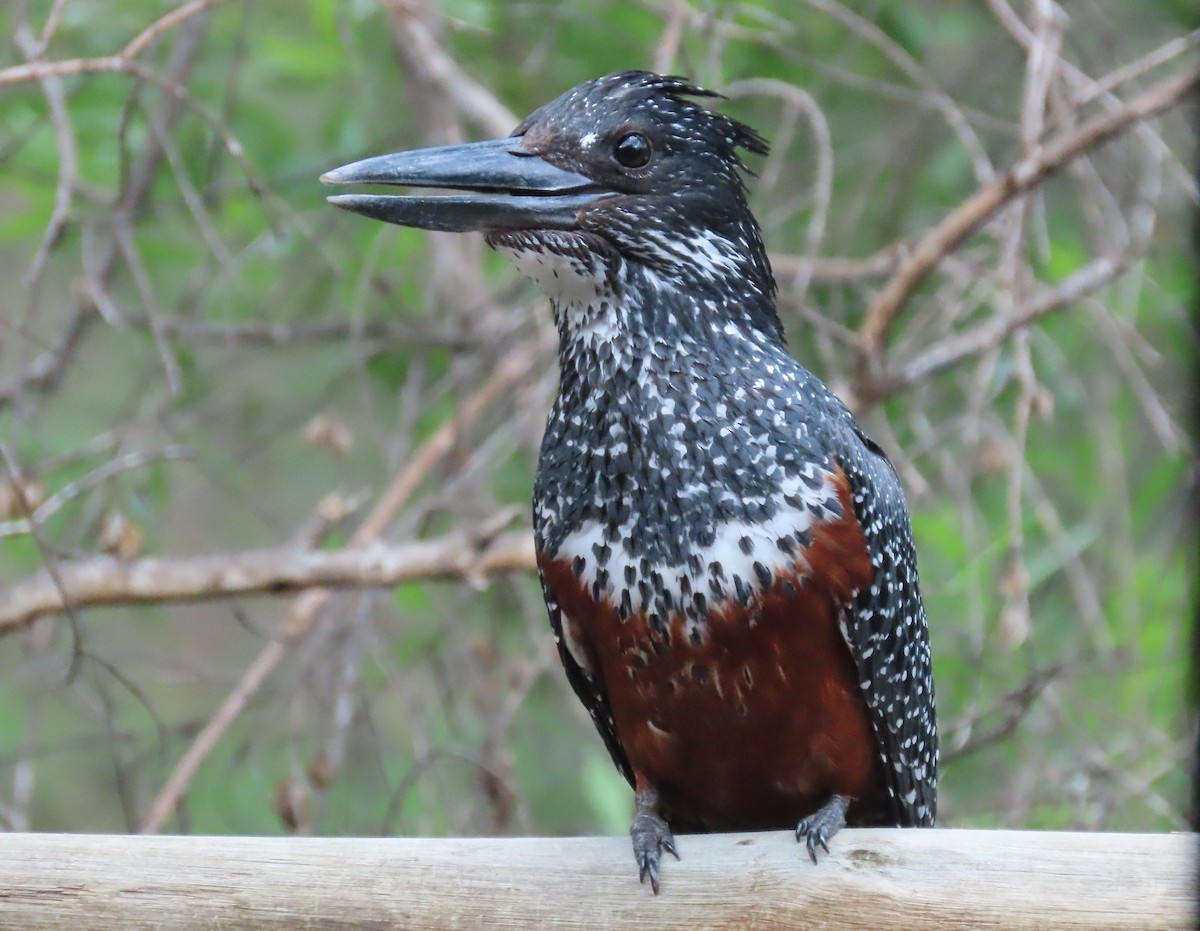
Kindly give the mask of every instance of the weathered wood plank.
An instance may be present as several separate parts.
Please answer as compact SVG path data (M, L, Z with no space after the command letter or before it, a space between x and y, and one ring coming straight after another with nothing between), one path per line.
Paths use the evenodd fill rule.
M817 867L785 832L680 837L682 861L666 863L661 896L638 884L626 838L468 839L362 839L0 834L0 927L26 929L179 929L252 927L261 929L628 928L985 929L1195 929L1195 898L1197 835L1143 835L957 830L844 830Z

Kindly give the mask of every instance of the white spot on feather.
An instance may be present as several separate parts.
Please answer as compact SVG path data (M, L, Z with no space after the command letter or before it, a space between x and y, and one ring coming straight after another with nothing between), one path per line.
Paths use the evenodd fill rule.
M735 575L755 593L763 589L754 566L759 563L774 575L797 564L804 570L804 551L798 547L791 556L780 549L777 542L781 537L810 531L816 521L813 509L825 519L834 517L824 510L824 503L837 495L831 476L827 474L820 488L812 490L798 476L784 479L779 492L773 497L774 515L756 524L734 519L716 523L713 544L703 547L693 540L681 549L699 558L702 568L700 576L693 574L685 562L649 564L647 573L642 573L642 557L631 552L628 546L633 532L632 519L618 526L612 538L606 538L605 525L596 521L588 522L564 538L555 557L571 562L578 555L587 561L580 580L590 590L597 581L597 567L593 547L609 545L611 553L604 567L607 581L600 588L614 604L619 604L626 589L635 612L649 610L653 605L644 601L638 589L638 580L649 581L654 574L662 575L663 586L675 606L686 604L685 587L693 592L710 593L711 564L716 563L721 567L720 584L727 596L736 596L733 580ZM783 499L794 495L802 506L794 508ZM744 537L749 540L748 553L741 544ZM656 596L651 586L651 603Z

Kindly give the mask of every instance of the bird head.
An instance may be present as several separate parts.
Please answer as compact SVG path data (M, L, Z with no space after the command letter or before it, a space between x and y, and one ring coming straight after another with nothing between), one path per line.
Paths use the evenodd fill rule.
M327 172L321 180L329 184L376 184L449 189L458 193L446 195L339 194L328 199L336 206L390 223L433 230L483 232L489 244L514 259L558 303L586 303L628 281L631 287L709 292L746 304L765 304L764 329L777 330L773 306L774 284L757 224L747 204L740 150L765 155L768 146L754 130L696 101L717 96L680 78L629 70L582 83L535 111L505 139L409 151L370 158Z

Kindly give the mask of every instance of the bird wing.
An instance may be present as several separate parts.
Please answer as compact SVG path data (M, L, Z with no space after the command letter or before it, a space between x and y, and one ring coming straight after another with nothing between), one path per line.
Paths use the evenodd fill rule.
M570 685L587 711L604 742L614 763L630 785L634 785L634 776L625 751L618 736L609 699L602 679L594 675L579 662L571 648L569 631L564 630L564 614L559 597L547 578L546 566L539 555L539 576L557 648Z
M859 591L843 610L842 629L855 661L884 764L896 823L901 826L931 826L936 816L937 769L939 753L928 630L918 580L915 550L907 510L899 480L884 452L857 428L848 448L838 459L849 483L856 516L865 536L874 572L872 585Z

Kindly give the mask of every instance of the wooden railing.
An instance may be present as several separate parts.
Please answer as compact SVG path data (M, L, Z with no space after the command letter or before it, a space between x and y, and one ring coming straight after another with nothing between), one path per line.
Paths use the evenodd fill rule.
M661 895L638 883L628 838L414 839L0 834L0 929L94 931L105 929L439 929L450 928L695 929L718 928L892 929L1196 929L1197 836L966 830L859 830L842 831L816 866L786 832L678 837L682 860L664 863Z

